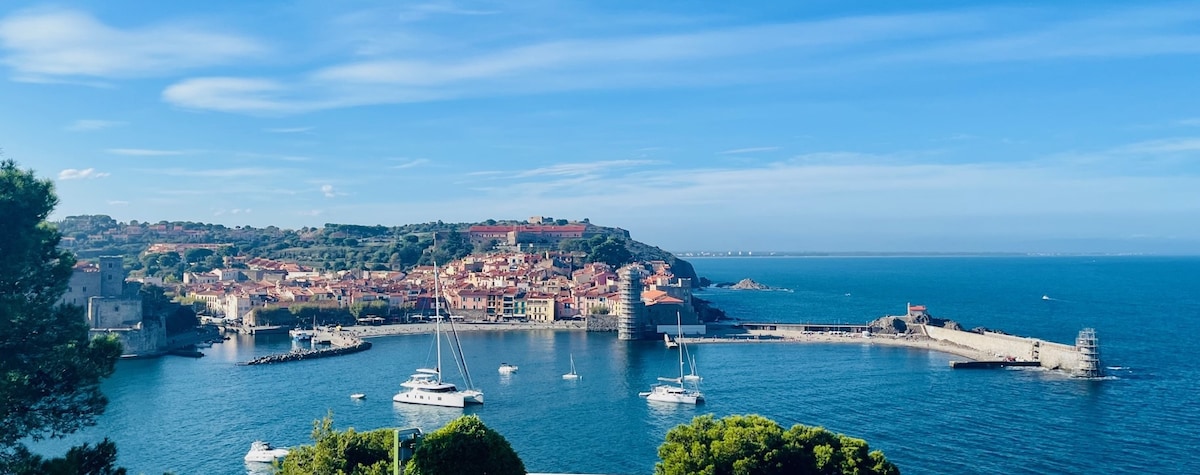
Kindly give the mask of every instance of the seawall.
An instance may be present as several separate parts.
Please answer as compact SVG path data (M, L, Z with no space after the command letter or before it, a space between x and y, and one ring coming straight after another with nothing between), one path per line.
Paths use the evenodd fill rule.
M932 339L970 348L993 355L999 359L1011 357L1021 361L1039 361L1042 368L1072 371L1076 370L1080 363L1080 355L1074 346L1037 339L990 332L978 333L955 330L926 325L919 325L919 330Z
M328 338L331 342L332 346L328 348L309 350L294 351L286 353L269 355L256 358L243 364L248 365L257 365L278 363L342 355L364 351L371 348L372 344L346 332L335 331L331 332L321 331L319 337L323 339Z

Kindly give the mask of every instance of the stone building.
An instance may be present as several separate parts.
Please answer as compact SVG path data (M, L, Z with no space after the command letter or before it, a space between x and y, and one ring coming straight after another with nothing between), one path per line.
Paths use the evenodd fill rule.
M116 335L123 344L123 357L160 355L167 350L167 341L164 321L144 321L141 297L125 297L124 292L125 275L122 256L101 256L96 263L81 263L75 267L66 292L60 300L60 304L68 304L84 307L90 334L94 337L106 335Z

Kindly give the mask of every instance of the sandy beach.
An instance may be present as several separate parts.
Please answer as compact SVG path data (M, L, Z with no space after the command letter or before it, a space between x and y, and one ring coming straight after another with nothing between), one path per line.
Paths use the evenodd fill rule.
M749 331L723 326L711 326L704 337L686 337L682 340L689 344L746 344L750 343L795 344L813 343L820 344L863 344L893 346L922 349L941 352L977 361L995 359L994 355L974 349L922 336L906 336L876 335L866 338L856 334L837 335L825 334L808 334L791 331ZM581 321L564 321L551 323L454 323L454 330L461 332L492 331L522 331L541 330L564 331L585 331L585 323ZM368 338L398 335L429 334L434 331L434 323L419 323L372 326L360 326L342 327L343 331L360 338Z

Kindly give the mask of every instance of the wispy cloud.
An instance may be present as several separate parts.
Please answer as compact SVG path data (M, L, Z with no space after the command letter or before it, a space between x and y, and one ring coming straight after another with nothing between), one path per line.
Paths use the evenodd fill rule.
M729 27L693 27L692 31L636 34L585 39L554 37L498 48L447 52L414 50L328 66L290 77L198 77L177 82L164 90L163 99L181 107L237 112L282 114L371 104L406 103L492 95L533 94L579 90L678 87L696 88L820 77L839 77L847 70L866 70L935 62L945 64L1181 55L1200 53L1200 36L1190 32L1187 22L1199 15L1179 9L1134 6L1111 9L1080 10L1063 15L1049 7L1020 9L982 8L929 13L855 16L803 22ZM442 3L413 10L468 12Z
M349 194L347 193L336 190L334 186L330 184L325 184L320 187L321 193L327 198L334 198L340 196L345 196Z
M71 131L94 131L127 125L125 122L108 120L86 119L81 119L73 122L66 127L66 130Z
M87 13L70 9L42 8L17 12L0 19L0 45L6 52L2 61L13 69L18 80L63 77L115 78L161 76L197 67L221 64L263 54L267 49L257 41L243 36L178 24L161 24L125 29L116 28L103 23Z
M274 128L270 128L264 129L264 131L272 133L290 134L295 133L302 133L312 131L314 127L309 126L307 127L292 127Z
M636 167L660 163L656 161L646 160L613 160L604 161L577 163L566 163L532 169L515 173L516 177L520 178L544 176L576 176L597 174L601 172L610 172L620 169Z
M92 179L110 176L110 174L106 172L98 172L93 168L87 168L85 169L65 169L60 171L58 175L59 180Z
M144 149L140 148L117 148L105 150L109 153L115 155L136 156L175 156L187 154L192 152L181 150Z
M189 169L177 168L155 169L144 169L143 172L170 176L189 177L203 177L226 178L265 176L275 175L283 171L278 169L245 167L245 168L207 169Z
M430 160L423 158L419 158L415 159L395 159L401 161L400 163L391 167L391 168L396 169L406 169L415 167L423 165L430 163Z
M1177 122L1178 125L1187 126L1195 126L1200 127L1200 118L1190 118L1186 119L1182 119Z
M106 202L108 205L117 206L126 206L130 204L130 202L129 201L121 200L110 200Z
M1170 153L1191 152L1200 151L1200 138L1172 138L1140 142L1117 148L1114 151L1118 153L1131 154L1157 154Z
M758 147L742 148L722 151L717 153L722 155L743 154L754 153L758 153L776 151L780 149L780 147L772 146L767 147Z

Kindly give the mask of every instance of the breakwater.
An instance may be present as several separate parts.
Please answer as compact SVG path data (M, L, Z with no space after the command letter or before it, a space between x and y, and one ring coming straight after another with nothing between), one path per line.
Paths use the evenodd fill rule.
M302 350L262 356L243 363L245 365L255 365L270 364L336 356L360 352L371 348L372 344L355 336L336 331L334 332L319 332L315 338L328 339L331 343L332 347L309 350Z
M933 339L967 347L1001 358L1011 357L1015 360L1038 362L1041 367L1058 370L1074 371L1079 368L1080 354L1074 346L1037 339L990 332L976 333L949 329L928 325L920 325L919 330Z

